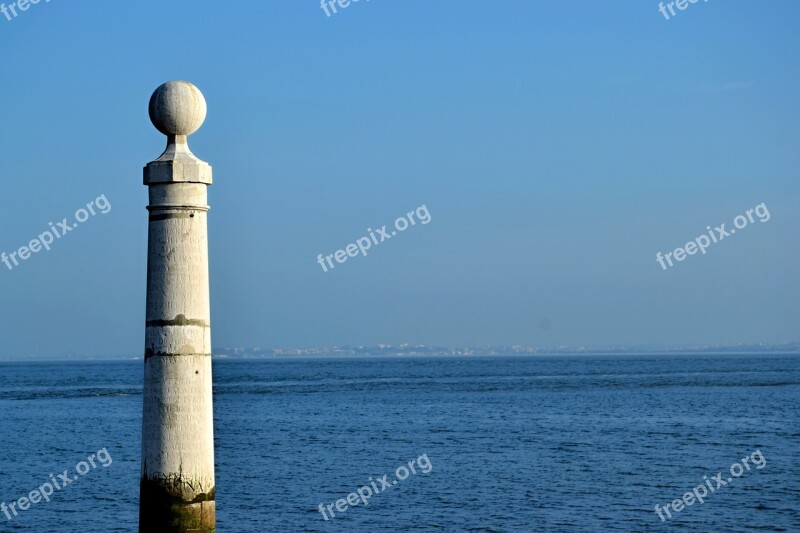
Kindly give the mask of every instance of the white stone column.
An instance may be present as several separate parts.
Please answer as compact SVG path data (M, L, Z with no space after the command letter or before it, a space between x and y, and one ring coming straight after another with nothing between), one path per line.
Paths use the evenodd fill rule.
M206 103L200 91L189 82L173 81L159 87L150 99L149 112L153 125L169 139L165 153L144 168L144 184L149 187L149 227L141 485L140 532L215 531L215 491L207 220L207 188L212 182L211 166L192 155L186 139L201 126L206 116Z

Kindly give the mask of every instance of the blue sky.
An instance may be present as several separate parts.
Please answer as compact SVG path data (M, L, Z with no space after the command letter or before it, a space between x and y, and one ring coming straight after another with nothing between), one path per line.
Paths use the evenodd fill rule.
M102 194L113 206L11 271L0 263L0 356L140 355L143 347L146 268L147 193L140 168L160 155L165 142L146 117L149 95L163 81L186 78L205 92L209 111L204 127L189 139L194 153L214 166L210 222L213 339L215 346L301 347L376 343L582 345L672 345L795 341L800 324L800 130L798 2L712 1L690 5L667 22L651 0L604 2L363 0L328 18L315 0L219 2L115 2L54 0L33 5L10 22L1 17L0 250L8 254ZM326 273L316 263L317 254L329 254L424 204L433 219ZM772 216L663 272L655 252L668 252L764 201Z

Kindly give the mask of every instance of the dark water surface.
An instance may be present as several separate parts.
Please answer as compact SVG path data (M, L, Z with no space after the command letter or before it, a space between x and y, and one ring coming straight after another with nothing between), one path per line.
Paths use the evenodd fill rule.
M319 359L215 362L215 397L218 527L220 532L367 531L693 531L800 531L800 358L793 356L683 356ZM114 462L105 468L99 463L76 481L10 520L0 512L0 531L126 532L136 531L140 448L142 361L111 363L0 363L0 501L8 505L67 469L74 478L77 463L106 448ZM760 449L766 466L750 470L662 523L653 508L668 504L721 471L727 481L730 466ZM330 504L378 478L396 479L396 469L425 453L430 461L430 473L416 472L367 501L326 521L318 509L319 503Z

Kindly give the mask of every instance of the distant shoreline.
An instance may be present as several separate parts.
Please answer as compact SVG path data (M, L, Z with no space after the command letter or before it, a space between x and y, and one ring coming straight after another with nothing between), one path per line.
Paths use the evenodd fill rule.
M538 349L534 351L467 351L459 353L442 351L438 352L397 352L365 349L357 353L347 350L325 352L298 350L299 353L251 353L231 354L222 349L211 357L216 361L254 361L277 360L281 361L327 359L331 360L374 359L412 359L430 358L453 359L534 357L640 357L657 356L661 357L678 356L768 356L772 355L783 356L800 355L800 345L794 344L783 345L750 347L689 348L685 349L675 348L661 350L633 349L603 350ZM47 363L70 362L122 362L143 361L143 356L96 357L88 356L25 357L0 357L0 363Z

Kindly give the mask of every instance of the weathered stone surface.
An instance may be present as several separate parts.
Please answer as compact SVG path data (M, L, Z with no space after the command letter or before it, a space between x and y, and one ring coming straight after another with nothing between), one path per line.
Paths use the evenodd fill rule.
M197 89L184 81L161 86L151 99L150 112L154 125L168 136L168 146L160 158L144 167L144 181L150 190L148 252L147 307L145 326L145 372L144 379L140 532L213 531L215 526L215 496L210 315L207 228L207 187L212 182L211 167L194 156L188 148L186 136L199 128L205 115L205 102Z
M149 105L149 115L154 126L165 135L181 135L186 136L190 135L199 129L205 120L207 111L206 101L199 89L191 83L179 80L167 82L158 87L151 97Z

